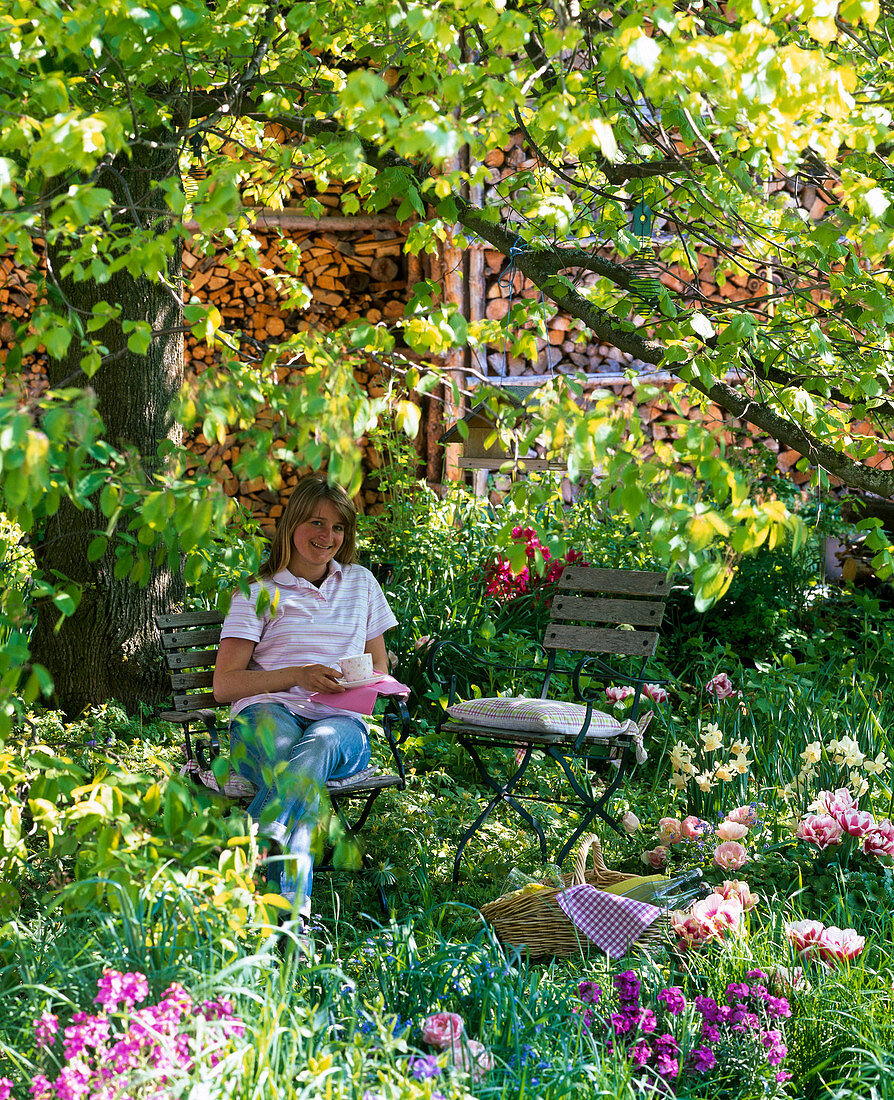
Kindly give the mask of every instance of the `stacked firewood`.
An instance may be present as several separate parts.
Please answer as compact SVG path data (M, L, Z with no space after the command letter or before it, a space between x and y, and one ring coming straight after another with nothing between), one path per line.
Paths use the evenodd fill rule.
M488 375L498 378L573 372L616 375L636 364L632 356L608 345L591 343L584 332L579 331L573 318L560 312L547 321L547 339L537 337L537 359L525 360L505 353L505 349L492 348L487 355ZM698 270L690 272L678 266L657 262L654 274L670 290L707 311L731 303L747 304L758 301L772 291L776 277L771 269L760 267L733 267L719 275L716 255L705 249L698 250ZM505 149L491 151L484 160L489 173L484 188L484 202L495 203L515 185L527 186L526 173L543 171L533 150L526 148L522 133L515 133ZM485 250L486 296L485 317L500 321L508 315L513 301L539 298L540 291L515 270L503 254ZM831 178L806 182L797 177L779 176L765 183L768 200L771 196L816 221L823 217L828 205L825 197L836 187ZM660 254L662 240L672 237L671 227L659 216L655 216L653 245ZM578 286L585 288L597 282L597 276L586 272L568 272ZM599 257L619 260L613 250L598 248ZM552 311L544 305L544 319Z
M14 259L11 255L0 257L0 365L5 365L10 349L23 338L21 334L37 303L37 288L34 283L27 280L22 270L16 267ZM24 398L37 396L48 387L45 349L39 347L31 354L24 356L15 373L3 376L4 388L16 391ZM43 241L34 241L35 249L42 252Z
M242 332L250 344L263 347L269 342L278 342L291 333L319 327L330 328L365 317L370 323L402 317L408 294L402 247L404 238L396 230L376 230L336 233L303 231L289 234L288 247L273 233L255 233L261 243L261 262L257 267L245 262L228 270L216 254L202 258L185 248L183 262L190 293L220 309L225 328ZM312 295L305 308L282 308L283 291L288 294L291 280L305 284ZM202 361L214 357L212 350L188 340L188 355ZM300 251L300 263L293 265L288 254L297 247Z
M295 333L312 329L331 329L354 320L393 321L403 316L408 294L402 234L393 229L368 229L360 231L289 231L287 244L274 233L255 233L261 243L262 262L256 267L243 262L230 272L221 266L217 255L201 259L186 248L183 269L189 272L191 293L220 309L225 329L241 331L241 348L248 357L261 358L268 347ZM225 491L268 529L282 511L283 502L302 472L284 464L281 469L281 485L270 489L261 477L239 481L234 464L240 455L235 434L228 435L223 443L209 442L199 432L188 441L194 457L192 469L207 465ZM189 337L186 348L187 368L200 372L219 358L219 352ZM354 371L357 380L373 398L383 394L385 381L380 365L371 363ZM287 291L290 277L305 285L312 296L304 308L283 308L281 290ZM302 367L298 365L278 367L277 380L284 388L299 381ZM372 488L368 478L359 503L365 511L381 503L381 495ZM278 431L271 412L262 411L255 420L260 430ZM379 461L372 447L364 441L364 469L372 471ZM274 438L274 449L286 448L284 438ZM298 248L301 258L295 262L289 257Z
M402 317L412 284L427 274L443 283L446 267L439 272L402 253L406 234L391 218L350 215L357 203L344 203L351 189L334 184L321 191L307 176L291 179L280 211L265 210L253 233L260 243L261 263L254 266L222 251L207 256L187 246L184 251L185 293L220 309L225 330L238 333L242 353L259 361L273 343L302 330L331 328L355 320L390 323ZM627 368L637 366L630 355L605 344L593 343L574 319L543 304L547 335L538 338L536 360L512 356L510 342L487 349L485 363L491 381L579 371L605 379L621 397L632 395L632 388L618 378ZM258 517L274 520L299 472L284 466L281 485L271 490L258 479L240 481L237 473L238 446L235 436L211 443L199 434L190 439L195 469L207 465L227 493ZM672 268L660 276L668 287L702 302L743 301L766 293L770 271L730 272L722 283L715 278L714 259L706 253L700 256L698 275ZM481 261L479 282L473 290L481 298L479 316L502 321L515 298L539 299L539 292L498 252L473 244ZM34 308L36 288L22 277L11 257L0 258L0 362L5 362L17 322L25 320ZM485 160L490 177L484 188L484 201L496 201L495 185L511 186L512 176L537 169L537 162L517 134L505 149L492 151ZM443 427L441 408L434 399L424 398L423 427L416 447L433 480L440 466L437 440ZM804 207L811 217L822 217L825 207L820 184L794 188L790 181L779 180L767 190L784 190L788 200ZM16 385L29 396L45 388L45 353L40 349L25 362ZM382 501L373 476L381 458L367 445L363 460L368 473L359 503L367 510L376 510ZM220 358L217 350L189 337L186 346L186 371L202 372ZM673 413L668 405L640 411L656 441L667 437ZM284 309L281 290L292 277L307 286L311 297L305 306ZM702 410L696 404L685 415L716 419L719 433L738 433L738 427L717 409ZM374 364L356 375L373 397L384 392L380 366ZM794 467L801 455L784 449L778 456L781 470ZM302 369L299 365L279 367L279 381L286 386ZM582 286L597 279L592 273L577 272ZM257 420L276 433L276 427L263 411ZM809 475L793 469L795 481L805 482ZM307 210L322 218L314 227Z

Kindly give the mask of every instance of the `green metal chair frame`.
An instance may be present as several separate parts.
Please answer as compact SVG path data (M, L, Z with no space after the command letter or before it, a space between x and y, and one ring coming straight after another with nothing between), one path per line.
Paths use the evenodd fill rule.
M634 736L623 735L607 738L589 733L592 711L604 709L592 685L584 686L583 678L622 680L635 688L629 718L639 718L646 663L654 655L669 586L665 573L569 566L562 571L541 646L545 664L507 668L448 640L432 648L429 663L432 680L446 688L448 707L457 701L457 667L483 668L490 682L508 673L529 672L540 676L539 698L548 699L551 685L557 676L569 678L574 699L587 707L580 731L570 734L521 731L495 726L480 726L456 720L445 711L437 726L441 734L454 737L468 754L489 795L483 809L459 838L453 866L453 880L457 881L464 849L498 805L506 803L538 836L542 861L547 862L547 846L543 826L524 803L541 802L577 808L582 817L556 856L560 864L597 817L620 833L619 820L608 811L609 801L636 764ZM558 785L553 797L527 795L519 788L535 752L558 767ZM524 751L507 777L494 775L481 753L492 747L513 747ZM599 793L588 778L597 761L612 760L617 772ZM633 671L624 673L616 667L618 658L632 661Z

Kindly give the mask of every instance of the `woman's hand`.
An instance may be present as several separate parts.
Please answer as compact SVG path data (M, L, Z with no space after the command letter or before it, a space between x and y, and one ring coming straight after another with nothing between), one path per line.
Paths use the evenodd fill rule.
M338 681L340 674L338 670L321 664L290 666L274 670L248 669L256 644L249 640L234 638L223 638L220 644L214 672L213 689L216 700L221 703L231 703L247 697L288 691L297 685L309 693L340 694L346 689Z
M294 666L295 684L309 693L319 692L326 694L335 694L342 693L345 689L339 679L340 671L321 664L309 664L301 666Z

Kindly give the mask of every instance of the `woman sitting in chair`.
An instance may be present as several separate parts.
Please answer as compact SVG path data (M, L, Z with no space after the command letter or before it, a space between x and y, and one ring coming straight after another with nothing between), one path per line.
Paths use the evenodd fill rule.
M213 682L216 700L231 704L230 742L232 763L238 773L256 785L257 792L248 808L263 846L277 845L283 855L268 862L268 880L304 919L309 915L313 865L311 842L326 781L350 777L368 766L371 751L367 725L356 713L313 701L312 694L338 695L343 691L336 662L360 651L371 654L376 672L388 671L384 633L398 622L371 572L354 563L356 510L345 490L314 474L298 482L277 524L269 554L247 596L237 590L222 629ZM263 588L268 597L256 611Z

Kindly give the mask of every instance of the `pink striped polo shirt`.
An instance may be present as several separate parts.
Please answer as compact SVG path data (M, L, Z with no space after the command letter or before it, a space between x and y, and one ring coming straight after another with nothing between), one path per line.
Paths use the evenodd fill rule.
M319 588L285 569L271 577L252 582L248 596L236 590L220 636L249 640L256 643L248 668L270 671L293 665L318 663L333 667L340 658L363 652L368 641L396 625L397 621L377 582L368 570L358 565L341 565L333 559L329 565L329 573ZM305 689L295 686L289 690L246 697L231 704L231 718L249 705L260 702L279 702L294 713L317 719L333 714L357 714L312 702ZM259 616L254 608L262 587L266 588L276 607L270 606Z

